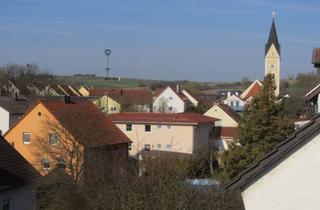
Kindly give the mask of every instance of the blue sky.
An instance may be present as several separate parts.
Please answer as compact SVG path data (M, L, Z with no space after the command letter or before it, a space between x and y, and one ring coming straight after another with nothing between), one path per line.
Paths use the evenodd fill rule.
M104 75L105 56L103 52L105 48L112 48L111 63L111 75L124 77L175 80L218 81L235 81L245 77L262 79L264 72L264 46L267 40L272 20L271 11L276 10L276 24L282 51L281 77L302 72L310 72L314 71L311 61L312 47L320 47L320 29L318 25L320 13L320 3L314 0L306 1L289 0L285 1L249 0L100 0L0 0L0 66L11 62L22 64L33 62L39 64L42 68L49 69L51 73L65 75L79 73Z

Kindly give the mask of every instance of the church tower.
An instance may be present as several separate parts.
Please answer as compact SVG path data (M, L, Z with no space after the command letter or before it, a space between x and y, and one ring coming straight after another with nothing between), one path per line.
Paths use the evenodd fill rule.
M273 19L268 41L265 46L265 75L270 74L274 75L274 79L276 87L275 94L277 96L279 95L280 91L280 46L277 35L275 24L275 14L273 11Z

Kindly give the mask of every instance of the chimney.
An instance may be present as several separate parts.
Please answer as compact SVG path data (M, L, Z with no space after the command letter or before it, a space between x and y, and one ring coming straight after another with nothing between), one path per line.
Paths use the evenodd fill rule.
M179 93L180 92L179 88L179 84L177 84L176 87L176 92Z
M64 98L64 103L70 103L71 101L71 97L69 95L65 95Z
M236 90L235 95L238 96L239 94L238 90L237 92Z
M231 91L228 91L227 94L228 99L231 95Z

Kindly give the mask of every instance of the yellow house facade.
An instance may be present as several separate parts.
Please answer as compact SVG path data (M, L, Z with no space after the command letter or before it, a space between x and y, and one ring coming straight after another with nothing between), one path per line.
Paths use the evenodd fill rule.
M132 142L129 154L133 156L145 151L150 151L152 150L170 152L189 154L193 154L199 151L204 150L213 149L213 135L214 123L217 119L193 113L120 113L110 116L111 119L116 125Z
M119 113L121 110L121 104L116 101L112 98L109 96L105 95L95 100L94 101L93 103L104 113L108 115L108 114L112 114Z

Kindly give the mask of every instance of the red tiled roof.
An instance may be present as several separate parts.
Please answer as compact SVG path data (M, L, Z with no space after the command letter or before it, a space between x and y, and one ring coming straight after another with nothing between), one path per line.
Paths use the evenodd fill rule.
M245 100L251 97L258 95L262 89L262 88L258 82L255 82L252 87L251 87L249 91L243 98Z
M146 104L151 104L152 102L152 93L151 89L147 88L100 88L98 89L90 89L89 91L89 95L92 96L100 96L107 95L109 96L121 104L127 104L125 103L141 105Z
M218 120L218 119L206 116L196 113L153 113L131 112L133 113L128 112L125 112L121 113L115 114L108 117L114 122L128 122L149 123L162 123L183 124L192 124L211 123Z
M55 101L43 100L38 103L42 103L48 110L79 142L84 144L88 143L92 143L95 145L107 145L124 143L128 143L131 141L101 112L99 110L92 102L84 100L78 101L73 101L66 103L63 101ZM91 142L84 142L84 138L87 141Z
M19 183L13 183L15 182L9 183L12 181L21 181L23 182L18 184L21 184L27 181L30 181L35 178L39 176L39 174L20 154L20 153L15 150L13 146L11 146L0 134L0 178L1 176L0 182L0 186L9 185L15 185Z
M236 138L237 136L237 128L235 127L221 127L220 133L220 137L225 137Z

